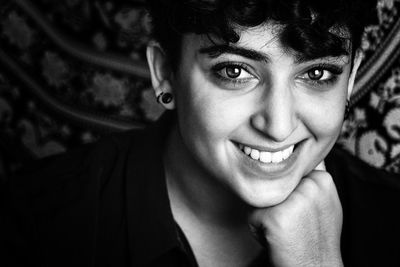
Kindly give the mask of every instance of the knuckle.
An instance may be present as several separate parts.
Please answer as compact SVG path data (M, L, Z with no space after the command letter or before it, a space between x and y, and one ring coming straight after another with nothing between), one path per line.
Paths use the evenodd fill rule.
M303 190L301 191L304 193L308 196L316 193L319 189L319 187L314 179L308 177L304 177L306 178L303 178L302 187Z
M307 200L312 202L317 199L326 198L327 196L331 196L331 192L335 192L335 186L331 176L329 173L323 171L307 176L309 177L304 177L298 192L301 195Z
M321 189L329 189L333 187L334 185L334 183L332 177L328 172L324 171L319 171L313 174L313 179L316 183Z

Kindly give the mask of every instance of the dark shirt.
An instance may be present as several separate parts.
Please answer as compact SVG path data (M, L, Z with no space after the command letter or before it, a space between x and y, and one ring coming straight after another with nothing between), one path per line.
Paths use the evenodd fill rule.
M167 192L162 159L163 145L173 116L166 114L160 121L146 129L113 134L97 143L54 157L37 162L34 166L25 170L24 174L12 179L3 196L0 236L2 240L0 266L178 266L197 266L196 262L188 242L173 218ZM344 220L342 239L342 255L346 266L400 266L400 221L395 213L399 212L400 182L398 175L389 174L371 167L338 148L334 148L326 159L327 168L333 177L343 206ZM267 257L266 253L253 264L261 266Z

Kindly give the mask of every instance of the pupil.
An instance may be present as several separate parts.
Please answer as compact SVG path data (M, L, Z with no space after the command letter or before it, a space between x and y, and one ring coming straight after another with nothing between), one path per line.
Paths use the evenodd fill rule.
M235 78L239 77L241 72L240 68L236 67L227 67L226 69L226 73L229 78Z
M321 79L324 73L324 71L320 69L313 69L308 72L308 76L313 80L317 80Z

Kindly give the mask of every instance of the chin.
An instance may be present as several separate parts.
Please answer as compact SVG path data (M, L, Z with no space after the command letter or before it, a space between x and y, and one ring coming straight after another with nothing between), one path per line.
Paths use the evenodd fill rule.
M274 206L280 204L286 200L293 190L292 188L284 187L277 189L276 188L272 189L271 187L264 189L258 186L256 190L251 190L251 192L247 192L242 195L242 200L252 207L257 208L265 208Z

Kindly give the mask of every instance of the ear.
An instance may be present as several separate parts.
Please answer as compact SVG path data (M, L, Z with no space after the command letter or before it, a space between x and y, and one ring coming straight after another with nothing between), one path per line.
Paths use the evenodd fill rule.
M147 60L149 67L152 85L154 90L155 96L159 99L162 94L168 93L172 95L172 101L167 103L160 101L161 104L167 109L175 109L175 103L174 96L171 84L172 70L166 54L160 45L160 44L154 41L148 43L146 52Z
M350 99L351 94L353 90L356 76L358 70L362 61L363 55L362 57L362 53L360 49L357 49L353 63L353 66L350 75L348 85L347 95L347 99Z

